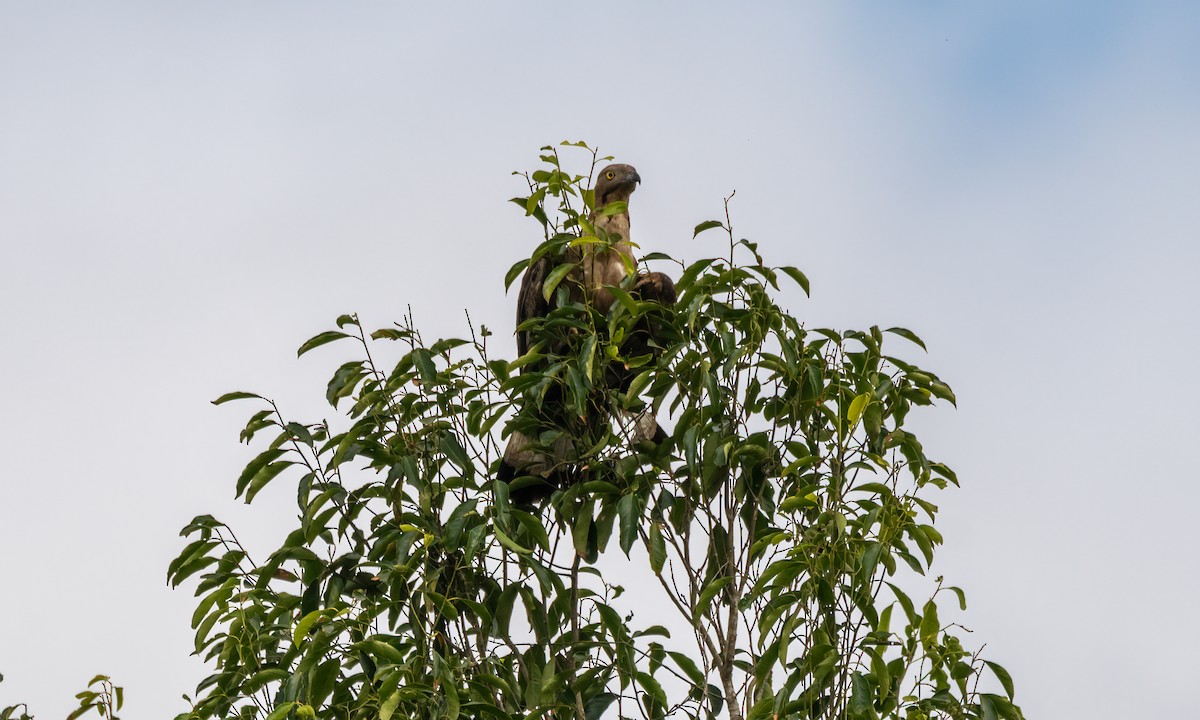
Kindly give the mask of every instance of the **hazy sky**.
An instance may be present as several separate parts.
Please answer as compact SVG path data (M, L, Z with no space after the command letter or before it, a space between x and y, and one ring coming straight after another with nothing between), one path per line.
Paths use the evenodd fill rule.
M1029 718L1185 717L1194 709L1197 620L1195 407L1200 401L1197 265L1200 258L1200 4L1155 2L594 3L21 2L0 3L0 426L0 705L26 700L42 720L65 716L75 692L98 671L126 685L129 718L172 717L206 672L190 653L191 589L167 590L164 569L183 545L176 532L195 514L210 512L233 524L252 546L268 549L291 524L292 490L278 482L250 508L233 501L233 480L253 451L235 440L249 408L209 405L221 392L248 388L276 398L294 417L327 417L322 394L337 352L295 358L295 347L349 310L382 327L411 307L428 336L465 332L464 308L477 322L508 331L514 299L503 291L502 271L537 244L537 228L506 200L522 189L510 171L534 167L539 146L580 137L637 166L645 181L634 200L634 237L643 247L693 259L718 252L716 235L690 239L693 225L716 215L731 190L737 234L759 242L769 263L798 265L811 277L814 297L791 305L810 325L906 325L924 336L931 352L920 360L954 385L960 403L920 419L926 449L956 468L965 487L940 495L945 545L934 568L968 591L970 640L1010 670Z

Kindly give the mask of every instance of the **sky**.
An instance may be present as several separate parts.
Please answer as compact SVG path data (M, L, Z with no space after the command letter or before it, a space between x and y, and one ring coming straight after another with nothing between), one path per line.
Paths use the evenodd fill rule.
M938 496L944 545L934 570L967 590L969 639L1010 670L1028 718L1184 717L1194 706L1194 649L1199 643L1194 409L1200 399L1197 267L1200 262L1200 6L1179 2L578 3L6 2L0 8L0 457L0 706L25 701L39 718L64 717L86 680L103 671L126 687L128 717L173 717L206 671L191 653L191 589L169 590L164 569L183 546L177 531L196 514L211 513L232 524L252 547L270 548L293 521L288 487L271 485L249 508L232 498L235 477L254 451L236 442L249 408L209 404L220 393L247 388L276 399L293 417L327 417L322 393L337 352L295 358L295 347L348 311L379 327L411 308L428 337L466 332L465 309L509 353L514 296L504 294L503 271L538 244L537 228L506 200L522 190L512 171L534 168L540 146L580 138L637 167L644 180L632 207L636 242L690 260L719 252L716 235L691 236L733 190L733 225L774 264L797 264L812 280L813 298L790 297L789 306L811 326L909 326L930 348L917 359L953 385L959 401L917 419L926 450L956 468L963 486Z

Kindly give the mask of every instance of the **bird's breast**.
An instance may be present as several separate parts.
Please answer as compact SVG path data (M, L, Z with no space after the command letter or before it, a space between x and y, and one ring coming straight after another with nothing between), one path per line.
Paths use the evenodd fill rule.
M583 286L589 297L587 301L601 313L607 313L615 299L605 286L619 286L629 273L629 268L635 267L637 261L629 240L629 217L626 212L596 219L596 227L611 239L620 238L611 245L599 244L587 246L581 260Z
M614 301L612 293L607 290L607 286L619 286L628 274L627 264L632 267L635 262L631 249L618 247L612 250L600 250L586 254L582 260L583 285L590 296L590 302L600 313L606 313Z

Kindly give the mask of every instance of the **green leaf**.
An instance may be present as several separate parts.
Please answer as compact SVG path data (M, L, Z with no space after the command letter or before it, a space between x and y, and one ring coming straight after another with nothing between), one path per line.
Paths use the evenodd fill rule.
M307 445L313 445L315 441L313 436L307 427L299 423L293 422L287 422L286 427L287 431L297 440Z
M94 703L85 702L67 716L67 720L75 720L80 717L92 708L96 706Z
M954 586L948 586L943 589L953 592L957 597L959 601L960 610L966 610L967 606L965 593L961 588Z
M294 702L286 702L277 706L270 714L266 716L265 720L282 720L300 703Z
M517 277L523 273L530 263L530 259L523 259L514 264L507 272L504 279L504 286L507 291L512 283Z
M297 351L297 357L301 356L311 350L334 341L353 336L337 331L326 331L311 338L301 345Z
M181 582L202 569L217 562L218 558L211 556L199 556L180 565L170 579L173 587L178 586Z
M537 211L541 209L541 202L545 199L546 189L543 187L533 192L525 201L526 215L532 215Z
M291 461L278 461L270 464L260 470L250 481L246 489L244 502L247 504L251 503L254 497L275 477L286 468L297 463Z
M856 720L869 720L872 708L872 694L865 676L859 672L854 672L851 677L851 698L848 707L847 717Z
M624 554L628 557L637 536L637 531L639 516L637 509L636 496L632 494L625 494L618 502L618 514L620 522L620 546Z
M933 600L929 600L923 608L920 629L921 638L923 646L927 651L935 645L937 636L941 629L941 625L938 616L937 607Z
M443 716L446 720L457 720L460 712L460 701L458 692L455 686L455 678L448 672L446 673L448 681L442 684L446 699L446 710Z
M994 701L989 697L985 695L981 698L980 704L983 720L1000 720L1000 717L996 709Z
M890 633L890 623L895 604L894 603L886 606L879 614L879 619L875 630L882 633Z
M449 460L465 474L470 474L475 469L461 443L459 441L455 433L448 431L442 435L442 440L440 444L441 449L446 455Z
M983 661L997 678L1000 682L1010 700L1014 698L1014 685L1011 676L1005 668L998 664L990 661Z
M626 311L632 315L636 315L638 310L637 302L632 295L621 288L616 286L608 286L607 289Z
M918 526L910 525L905 529L909 535L917 545L923 556L927 567L932 563L933 555L933 546L928 537Z
M703 673L692 659L681 653L672 651L668 651L667 653L695 687L703 689L705 682L705 677Z
M424 348L418 348L412 351L413 360L418 370L422 382L429 383L435 382L437 378L437 372L430 351Z
M607 204L597 212L597 217L607 217L627 212L628 204L623 201L615 201Z
M914 333L906 328L898 327L887 328L886 332L893 333L910 341L927 351L927 348L924 342Z
M665 542L659 523L653 523L650 528L648 540L650 561L651 568L655 575L661 575L666 558L666 551Z
M819 500L815 492L817 486L806 486L798 490L795 494L785 498L779 506L779 510L786 513L790 513L805 507L816 507ZM784 473L784 477L791 474L791 466L789 466L789 471Z
M601 692L589 698L585 705L585 716L586 720L599 720L610 705L616 700L618 696L609 692Z
M636 676L638 683L646 693L661 705L666 707L666 693L658 681L646 672L637 672Z
M542 292L543 298L546 302L550 302L552 296L560 283L575 267L575 263L563 263L554 268L548 275L543 283Z
M370 338L374 340L402 340L412 336L402 329L392 328L381 328L374 331L370 334Z
M589 334L584 342L580 352L578 362L583 376L587 379L589 383L593 383L593 375L595 354L597 338L596 334Z
M246 693L251 693L256 692L271 682L275 682L283 680L289 677L291 673L284 669L279 667L270 667L257 672L248 679L241 689Z
M722 712L724 705L724 697L721 688L712 684L708 684L706 690L705 695L708 701L710 716L714 716L718 715Z
M730 583L733 578L729 576L715 578L701 592L696 604L693 615L694 621L706 615L716 595Z
M293 645L300 645L306 637L313 625L325 616L326 610L320 609L308 613L297 624L293 632Z
M248 463L239 477L236 483L236 493L235 498L241 496L242 494L257 475L269 465L283 455L285 451L277 448L271 448L261 453Z
M1017 707L1008 699L1002 696L990 693L980 693L981 703L990 703L992 707L992 711L1005 720L1024 720L1023 716Z
M697 236L704 231L715 228L725 228L722 222L715 220L710 220L701 223L696 226L694 230L693 237Z
M380 720L390 720L400 702L402 695L402 691L397 689L388 696L380 706L379 716Z
M532 550L524 547L517 543L513 540L497 527L492 527L497 539L503 546L514 552L524 555L528 555L532 554Z
M905 611L907 620L911 624L916 621L917 616L915 611L915 607L911 599L895 585L889 582L888 585L891 589L897 600Z
M754 704L746 715L746 720L765 720L772 716L772 711L774 707L774 697L769 694L765 694Z
M238 578L234 577L228 580L221 586L207 595L198 605L192 616L191 626L193 629L198 628L214 606L219 605L218 612L223 611L234 588L238 582Z
M786 274L796 282L801 288L805 292L806 296L811 296L809 280L799 269L791 266L784 266L777 269Z
M380 640L367 640L356 644L355 647L366 651L372 656L390 663L399 664L405 662L405 657L403 653L394 646Z
M864 393L855 397L851 403L847 412L847 420L851 429L855 426L871 399L871 393Z
M698 276L716 260L715 258L707 258L695 262L686 268L680 277L676 285L678 291L682 292L686 289L689 289Z
M247 398L263 399L260 395L253 393L241 391L224 394L211 402L215 405L220 405L227 402L240 399L249 399Z
M579 509L575 519L572 535L575 549L581 558L589 555L589 540L592 530L594 516L595 502L594 498L588 498Z
M934 396L948 401L952 404L956 405L956 398L951 388L947 384L937 381L930 383L929 389Z
M645 370L634 377L626 390L626 398L637 398L649 382L653 375L653 370Z
M879 692L879 696L881 700L888 696L891 686L891 676L888 666L881 653L873 648L869 648L871 675L875 678Z

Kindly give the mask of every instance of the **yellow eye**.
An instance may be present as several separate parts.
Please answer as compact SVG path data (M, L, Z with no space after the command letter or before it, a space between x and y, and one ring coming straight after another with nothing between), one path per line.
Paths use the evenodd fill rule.
M605 175L606 179L612 180L615 176L615 173L612 171L608 171Z

